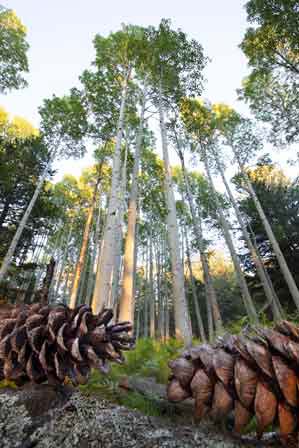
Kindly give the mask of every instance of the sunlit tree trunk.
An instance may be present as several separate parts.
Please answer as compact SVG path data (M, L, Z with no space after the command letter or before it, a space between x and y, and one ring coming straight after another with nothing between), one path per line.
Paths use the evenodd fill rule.
M67 257L70 243L72 235L72 224L70 224L70 226L65 245L61 262L60 271L59 271L55 289L55 291L54 295L57 299L58 295L60 286L63 273L64 273L66 261L67 261Z
M108 306L113 308L114 306L118 306L118 302L117 297L119 290L119 284L121 272L122 258L123 231L124 216L126 203L125 197L127 178L127 166L128 146L126 143L125 151L125 155L123 164L122 169L121 182L119 186L119 191L118 193L119 203L117 221L115 229L116 233L118 237L114 239L114 244L113 248L114 254L114 260L113 269L111 275L111 285L110 294L108 300Z
M152 222L151 224L150 234L149 241L149 294L150 302L149 300L150 324L150 337L153 338L155 337L155 298L154 287L153 282L154 284L153 269L153 247L152 226Z
M49 169L52 161L52 157L48 162L41 176L38 181L35 191L21 220L19 224L16 232L12 240L8 250L3 260L2 265L0 271L0 283L3 281L7 273L11 263L17 246L19 242L25 227L27 223L39 195L42 189L45 180L48 174Z
M75 309L76 305L78 293L82 271L84 267L86 256L88 248L88 244L90 235L90 231L92 223L96 201L99 179L98 180L94 188L93 197L92 196L91 204L88 210L87 218L85 224L84 232L81 247L79 258L76 268L74 276L74 280L70 296L70 300L69 305L71 309Z
M240 288L245 308L249 318L251 322L256 324L258 321L258 316L249 291L247 284L242 271L240 261L234 246L230 233L229 229L229 225L225 217L220 204L211 174L205 151L204 150L203 155L205 169L207 174L208 180L216 207L219 220L227 246L231 255L232 259L234 265L238 283Z
M193 274L190 252L188 237L186 227L184 229L185 242L186 248L187 262L189 271L190 279L192 294L193 301L195 309L196 318L198 326L200 336L202 341L205 342L207 341L206 337L202 318L199 306L198 299L196 292L196 288L194 279Z
M149 271L149 254L148 247L146 248L145 261L145 265L144 286L144 337L147 338L148 336L148 332L149 312L149 308L148 291Z
M191 214L193 226L199 250L200 258L202 266L206 297L210 304L210 310L212 311L212 315L208 314L209 340L212 341L214 336L213 323L214 322L217 336L223 332L223 324L216 293L210 273L208 261L204 246L204 241L202 233L200 217L196 215L193 198L188 177L185 166L184 157L182 151L178 147L178 151L181 163L182 172L186 190L187 199Z
M119 184L121 181L121 145L123 137L125 111L127 96L128 81L130 74L130 70L129 68L123 87L117 131L116 141L113 159L112 177L107 216L106 221L103 238L103 243L98 265L95 285L92 302L92 309L95 314L102 310L108 300L111 289L111 274L113 269L114 259L114 248L115 240L118 236L116 232L117 220L119 201L118 195L119 189Z
M91 300L91 296L93 291L96 272L96 263L97 251L100 246L99 238L100 236L101 213L100 209L101 199L101 187L98 196L98 205L96 208L97 212L96 213L96 222L92 241L93 243L91 259L91 264L88 277L87 284L87 288L86 299L85 303L89 305Z
M267 235L272 246L284 278L288 286L290 292L292 296L294 303L299 311L299 292L298 288L281 250L278 242L273 232L270 224L251 182L244 166L241 162L236 151L232 148L235 156L238 161L241 171L246 183L248 191L254 203L261 220L265 229Z
M121 296L119 306L119 321L133 321L134 311L134 296L133 292L134 274L134 253L136 245L136 229L137 211L138 189L138 177L140 161L140 155L143 137L144 119L146 100L146 89L144 90L142 102L139 127L137 136L132 177L131 189L130 194L128 212L128 218L127 233L125 241L124 258L124 266L122 288Z
M192 334L191 323L185 295L184 280L184 275L183 268L179 251L179 237L176 212L176 205L173 191L170 165L169 160L167 136L162 100L162 93L160 89L159 106L160 125L164 165L164 170L165 180L164 180L166 204L168 209L167 218L167 227L170 251L172 270L172 282L175 318L176 337L183 340L186 346L191 345L192 341Z
M269 279L272 284L270 279L266 275L262 262L252 242L244 221L236 201L233 195L230 187L225 176L223 168L215 151L213 153L217 164L217 168L220 173L231 203L233 207L242 232L245 241L250 252L255 266L263 287L267 300L271 307L273 314L274 320L281 320L282 316L280 308L276 302L276 298L277 297L273 296L271 285L269 283Z

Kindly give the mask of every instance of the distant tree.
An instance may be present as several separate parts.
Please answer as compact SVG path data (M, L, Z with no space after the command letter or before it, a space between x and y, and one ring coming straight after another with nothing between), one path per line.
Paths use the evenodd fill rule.
M14 11L7 9L0 5L0 93L5 93L9 90L22 88L26 86L27 82L23 77L24 73L28 72L28 68L27 51L29 46L26 40L26 28L17 16Z

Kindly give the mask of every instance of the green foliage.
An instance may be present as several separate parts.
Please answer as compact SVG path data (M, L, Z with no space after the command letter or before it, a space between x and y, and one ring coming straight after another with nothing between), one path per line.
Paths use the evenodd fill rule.
M255 191L256 192L269 221L290 269L297 283L299 279L298 262L299 258L298 245L299 234L298 233L299 226L298 215L299 191L298 178L292 182L284 173L269 160L263 159L262 163L258 163L255 169L248 170L248 174ZM282 276L273 250L252 200L249 196L245 196L239 202L240 209L246 216L249 231L253 233L257 245L262 258L282 304L288 312L294 312L292 301ZM243 264L247 272L256 275L249 252L246 252L242 257ZM258 278L250 279L250 286L256 291L257 297L261 287ZM234 180L240 190L244 192L242 181L237 175Z
M69 95L60 98L54 95L51 99L44 100L43 105L38 109L41 116L41 122L40 127L43 139L48 148L51 153L52 157L61 158L67 158L72 157L79 158L83 156L86 150L83 140L87 135L88 128L87 113L82 101L81 94L77 89L72 89Z
M164 99L168 105L171 99L177 105L182 97L189 95L199 95L202 90L202 71L206 62L201 45L193 39L188 39L187 35L181 29L175 30L171 29L171 24L170 20L162 19L157 29L150 27L145 31L149 41L151 52L148 67L148 79L153 88L158 91L161 86Z
M166 383L169 374L168 361L176 356L182 347L182 343L174 339L170 339L166 344L150 339L141 339L137 341L136 348L126 354L126 363L122 365L113 366L112 372L121 375L137 375L145 377L154 377L158 383Z
M126 362L122 365L112 365L109 375L103 375L97 371L93 371L91 378L87 385L79 387L84 393L95 394L112 401L117 402L130 408L139 410L147 415L160 416L163 411L158 399L154 394L151 397L150 392L146 397L137 392L122 392L118 385L120 380L124 377L130 376L145 377L154 377L158 383L166 384L170 373L168 366L169 360L174 359L182 348L182 344L174 339L170 339L166 344L149 339L139 339L136 344L136 348L132 351L126 353Z
M248 102L256 117L270 124L270 140L280 148L282 144L298 142L298 86L299 64L299 43L298 24L299 14L297 2L292 0L279 0L274 2L270 0L250 0L246 5L248 18L255 26L248 29L242 42L241 47L248 59L248 63L252 68L250 75L246 78L240 91L241 98Z
M0 5L0 93L5 93L11 89L17 89L25 87L27 83L23 76L28 70L27 49L28 51L29 46L26 40L26 29L13 10L7 9Z

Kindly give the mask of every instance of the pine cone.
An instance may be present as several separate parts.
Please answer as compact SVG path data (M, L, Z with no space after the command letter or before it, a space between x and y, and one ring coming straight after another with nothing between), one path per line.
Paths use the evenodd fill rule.
M40 383L47 381L55 384L64 382L66 378L70 379L74 385L85 384L88 380L90 369L95 368L105 373L109 370L109 361L122 363L124 359L121 350L129 350L134 346L134 341L128 333L132 328L131 323L123 322L112 325L108 325L113 316L113 311L106 309L95 317L87 305L80 306L73 310L63 305L52 307L36 304L29 306L17 306L1 314L0 327L0 380L5 378L14 381L19 385L29 382Z
M257 436L261 437L264 431L271 425L279 425L281 441L288 446L298 446L299 416L299 327L287 321L282 321L273 329L257 329L251 334L243 334L239 336L226 335L214 345L203 344L184 351L179 358L169 363L172 373L167 391L169 401L179 401L192 396L195 400L195 415L200 419L206 414L217 421L222 420L234 411L234 430L239 434L255 415L257 426Z

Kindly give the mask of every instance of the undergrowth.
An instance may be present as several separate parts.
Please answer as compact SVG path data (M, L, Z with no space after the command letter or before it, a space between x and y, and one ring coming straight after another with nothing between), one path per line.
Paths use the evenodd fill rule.
M125 377L130 377L134 376L143 377L150 377L155 379L157 383L166 384L170 373L168 362L176 357L183 347L182 343L174 339L170 339L167 343L163 343L150 339L141 339L137 341L135 349L125 353L126 362L121 365L112 363L110 372L106 375L94 370L87 385L79 387L85 393L98 395L102 398L118 403L133 409L137 409L147 415L160 416L165 413L165 407L161 407L161 403L159 399L153 395L144 396L137 392L131 392L124 391L119 388L119 382Z

